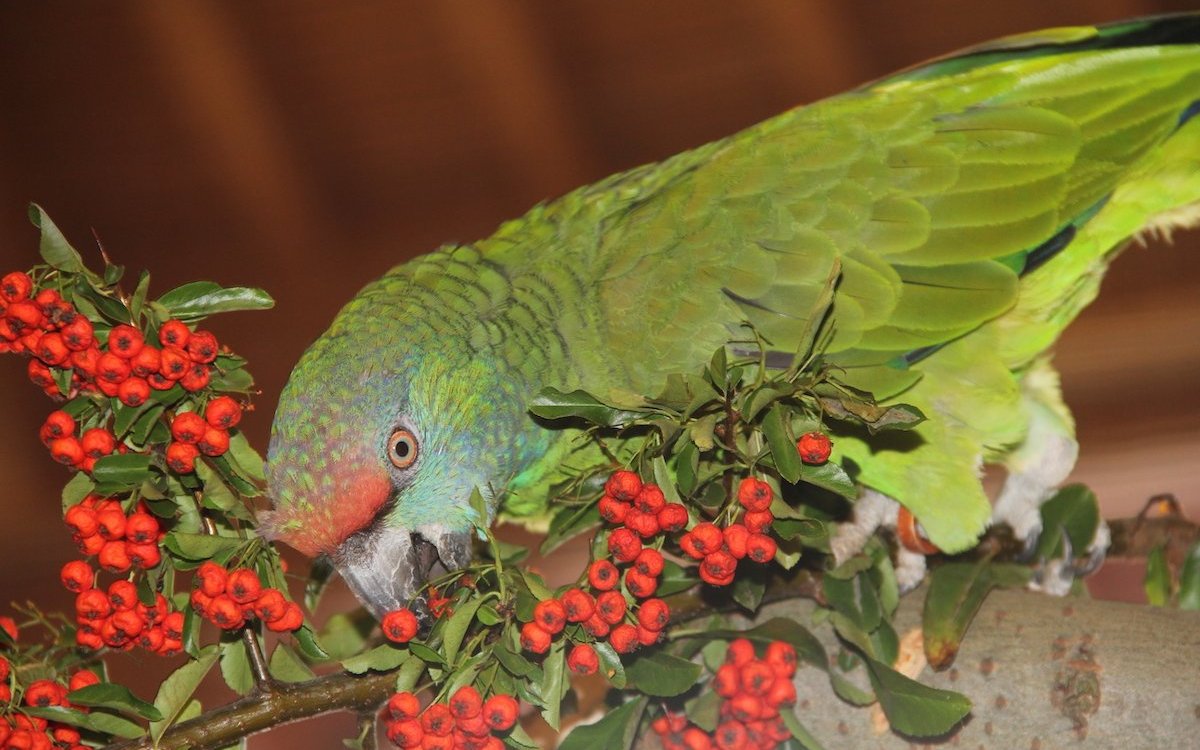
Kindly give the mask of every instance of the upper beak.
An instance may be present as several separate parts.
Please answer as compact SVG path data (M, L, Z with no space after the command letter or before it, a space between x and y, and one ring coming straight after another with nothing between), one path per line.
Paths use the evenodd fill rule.
M418 595L427 581L466 566L471 561L471 534L467 532L450 532L436 528L424 528L413 531L402 528L376 526L353 535L340 546L332 557L335 565L357 598L380 620L387 612L406 607L412 608L424 617L427 608L423 596Z

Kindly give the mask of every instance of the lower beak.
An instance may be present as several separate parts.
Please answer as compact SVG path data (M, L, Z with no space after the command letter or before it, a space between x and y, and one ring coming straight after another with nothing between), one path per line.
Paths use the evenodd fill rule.
M422 589L426 582L467 565L471 559L471 534L467 532L450 532L436 528L423 528L416 531L400 528L378 527L354 535L345 541L332 556L334 564L358 599L380 620L387 612L404 607L414 608L423 619L427 612Z

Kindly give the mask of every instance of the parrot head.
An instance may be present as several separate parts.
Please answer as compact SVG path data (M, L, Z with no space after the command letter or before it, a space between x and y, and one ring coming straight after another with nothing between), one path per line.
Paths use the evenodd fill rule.
M359 599L377 616L404 606L422 607L416 596L427 579L469 563L474 528L483 522L468 502L474 488L486 489L494 468L494 460L471 423L478 420L478 384L486 368L431 344L440 338L427 321L400 309L389 309L387 295L372 294L369 286L301 358L282 393L273 426L266 466L269 493L275 509L259 513L260 530L267 538L284 542L307 555L328 557Z

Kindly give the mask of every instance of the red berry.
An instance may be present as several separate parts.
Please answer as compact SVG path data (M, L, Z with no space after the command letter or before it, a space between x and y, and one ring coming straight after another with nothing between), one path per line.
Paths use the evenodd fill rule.
M34 707L60 706L66 703L66 688L53 680L43 679L32 682L25 688L24 701L26 705Z
M589 594L577 588L570 588L562 595L561 599L567 622L580 623L586 621L594 614L596 605L595 599Z
M198 448L192 444L181 442L171 442L165 452L165 457L168 468L178 474L186 474L194 471L194 464L200 453Z
M82 554L89 556L98 555L105 544L107 544L106 540L97 533L87 536L83 536L75 535L73 538Z
M229 573L226 584L226 591L234 601L240 604L249 604L254 602L258 597L261 591L261 583L257 574L252 569L240 568Z
M711 740L707 734L702 730L697 727L689 727L684 730L682 738L683 746L686 750L711 750L712 744Z
M66 362L70 355L70 351L59 333L46 333L40 338L35 355L46 364L52 366L58 366Z
M253 605L253 611L258 618L264 622L276 619L284 613L287 602L281 591L273 588L264 588Z
M111 384L116 385L130 377L132 371L129 362L125 359L111 352L106 352L101 354L97 362L96 377Z
M632 653L639 645L637 627L631 624L623 623L613 628L609 635L609 642L618 653L625 654Z
M139 544L133 543L127 543L127 553L133 565L143 569L148 569L157 566L161 559L161 554L158 546L156 542Z
M396 692L387 701L387 710L391 718L397 720L413 719L420 715L421 711L419 699L412 692Z
M91 346L83 350L75 351L71 356L71 363L75 370L85 374L90 377L94 377L96 373L101 353L95 346Z
M739 693L728 700L725 707L729 715L741 722L749 722L760 718L763 713L763 701L757 696L745 693Z
M198 451L207 456L214 457L222 455L228 451L230 441L229 434L223 430L209 427L205 432L203 436L197 444Z
M737 666L731 663L727 663L720 666L715 673L711 684L715 692L722 697L726 698L730 698L737 694L741 688L739 671Z
M242 407L237 401L228 396L220 396L210 401L206 407L204 416L209 425L217 429L228 430L236 426L240 421L242 414Z
M690 557L697 560L702 560L705 556L705 552L700 549L697 538L691 532L687 532L679 538L679 544L682 551Z
M597 613L582 623L584 629L591 635L596 638L603 638L607 636L611 629L611 625L607 622Z
M424 732L419 721L414 719L406 719L388 723L385 731L390 741L402 748L408 749L420 747L424 736Z
M661 529L656 514L645 512L635 507L629 510L625 518L625 526L638 534L641 538L646 539L657 535Z
M159 332L159 340L163 347L172 346L177 347L181 349L186 346L191 333L187 326L179 320L171 319L164 323Z
M131 377L120 384L117 391L117 398L125 405L131 407L138 407L145 403L149 397L151 389L147 381L141 377Z
M192 393L202 390L209 385L211 377L211 371L208 365L198 363L194 363L187 371L183 377L178 381L181 387L185 390Z
M686 527L688 520L688 516L686 508L682 504L676 503L668 503L662 509L658 511L657 517L659 525L662 531L669 532L673 532L681 530Z
M627 608L626 600L622 594L616 591L607 591L598 596L596 602L596 615L601 619L611 625L619 624L624 618Z
M658 550L651 548L644 548L634 560L634 569L643 575L651 577L655 577L661 574L664 568L664 559L662 555Z
M76 421L63 410L56 410L48 415L40 431L43 442L47 444L53 440L72 436L76 429Z
M777 551L777 543L770 537L761 533L757 533L750 535L747 541L747 550L746 554L747 558L755 562L764 563L773 560Z
M160 353L160 361L159 374L171 381L176 381L185 376L193 364L186 352L176 346L165 346Z
M160 650L166 640L164 633L160 627L152 627L144 630L136 636L138 645L147 651L154 652Z
M117 445L115 437L109 430L102 428L93 428L84 432L80 439L82 449L86 457L98 458L112 454L116 449Z
M0 298L6 303L12 303L27 299L33 290L33 281L26 273L19 271L7 273L0 281Z
M74 560L65 564L60 571L60 579L66 589L76 593L87 590L93 587L95 573L89 564L82 560Z
M482 709L482 699L478 691L472 685L463 685L451 697L449 703L450 711L457 720L468 719L478 716Z
M622 470L613 473L605 484L605 492L613 498L627 502L632 502L643 486L640 478L634 471Z
M146 376L146 381L153 390L163 391L170 390L174 385L174 381L164 377L159 373L152 373Z
M820 432L810 432L801 436L797 442L797 449L802 461L807 464L816 465L825 463L829 458L832 446L832 442L828 436Z
M658 581L655 577L643 575L635 569L631 568L625 572L624 582L626 587L632 595L638 598L645 598L653 595L657 589L658 585Z
M760 533L766 530L770 526L774 519L773 514L768 510L757 512L748 512L743 515L742 522L751 533Z
M303 625L304 621L303 614L298 604L294 602L286 602L283 612L277 617L266 622L266 627L273 632L292 632L299 629Z
M639 624L636 628L638 640L639 644L643 646L649 646L653 645L659 641L663 635L662 631L654 630L646 628Z
M213 598L207 609L208 619L220 628L227 630L235 630L240 628L244 625L245 621L241 606L228 595L222 594Z
M590 584L595 590L608 591L613 589L618 585L620 578L619 572L613 563L607 560L597 560L590 564L588 571L588 579Z
M741 684L744 692L757 696L765 695L770 689L776 678L774 670L764 661L753 659L739 666Z
M700 566L699 573L702 580L712 585L721 586L729 585L732 581L736 568L737 562L735 558L727 552L717 551L705 557Z
M133 609L122 609L113 613L112 618L113 626L123 634L128 639L136 638L145 628L146 624L144 617Z
M92 671L86 669L82 669L71 675L68 685L70 691L75 691L101 682L100 678Z
M106 617L111 613L111 603L106 593L98 589L92 588L78 594L75 600L75 610L78 617L87 620L94 620Z
M520 636L520 641L523 648L531 652L540 654L548 651L552 638L552 634L548 632L535 622L529 622L522 625Z
M670 615L669 606L661 599L654 598L643 601L638 610L638 622L640 626L653 631L661 631L669 623Z
M614 524L619 524L623 523L631 507L628 503L617 500L605 494L600 500L598 504L598 510L602 518L607 521Z
M209 331L193 331L187 341L186 350L190 358L196 363L210 363L216 359L218 352L218 343L215 335Z
M59 438L52 441L49 446L52 458L59 463L69 466L77 466L84 460L85 456L82 445L78 439L74 437Z
M138 604L138 599L136 587L131 581L125 580L117 580L108 587L107 594L110 602L115 610L127 610L132 609Z
M78 536L89 537L98 533L99 526L96 511L81 504L73 506L67 510L64 516L64 521Z
M34 302L27 300L19 300L8 305L5 315L12 331L18 335L23 335L28 332L39 328L44 316L39 306Z
M702 522L694 527L689 533L693 538L696 549L706 555L719 551L722 547L724 540L721 530L713 524L708 522Z
M764 481L751 477L747 477L740 481L738 489L738 501L748 511L760 511L767 510L770 506L773 494L771 486Z
M119 507L107 508L97 513L98 533L106 540L112 541L124 538L127 519Z
M584 643L574 646L568 655L566 663L568 668L575 674L583 676L594 674L598 670L599 660L594 648L589 644Z
M388 640L397 643L407 643L415 637L419 629L419 624L414 613L409 608L402 608L385 614L381 622L384 635Z
M608 540L608 551L617 561L625 563L633 561L642 548L641 540L635 532L627 528L622 527L614 530L610 533Z
M204 561L196 571L195 576L197 588L210 597L215 597L225 593L228 581L228 573L225 568L212 561Z
M89 349L95 341L93 326L86 317L79 315L60 330L63 342L70 351L77 353Z
M139 511L132 514L127 518L125 526L125 536L128 541L137 544L149 543L157 540L160 529L158 520L149 513Z
M714 733L714 742L719 750L742 750L748 746L746 727L738 721L726 721L719 725Z
M132 358L130 362L132 374L141 378L145 378L152 374L158 373L161 366L161 355L160 350L151 345L145 345Z
M455 728L455 720L450 705L435 703L427 707L420 717L422 727L427 736L432 735L436 737L449 737ZM429 744L425 742L422 746L423 750L427 750Z
M493 731L502 732L507 731L515 725L518 714L518 703L512 696L504 694L497 694L488 698L483 705L482 714L485 722Z
M539 602L534 609L534 621L544 630L552 635L561 632L566 622L566 612L563 603L556 599L550 599Z
M194 444L199 442L211 428L200 414L193 412L182 412L175 415L171 423L171 433L175 440L183 443Z
M728 526L723 530L725 548L735 559L741 559L745 557L747 552L747 542L751 535L751 533L744 524L736 523Z
M788 677L777 677L771 685L765 696L765 701L768 706L773 709L777 709L781 706L795 704L797 696L794 684Z
M656 514L665 506L666 502L663 494L660 488L654 484L646 483L635 497L634 503L637 508L645 513Z
M137 329L129 325L124 324L113 327L110 332L107 345L110 352L124 359L132 359L143 349L144 341L142 333Z

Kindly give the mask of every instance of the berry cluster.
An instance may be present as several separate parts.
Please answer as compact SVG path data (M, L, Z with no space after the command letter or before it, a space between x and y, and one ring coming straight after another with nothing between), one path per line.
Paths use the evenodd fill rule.
M179 653L182 648L183 613L171 610L170 603L159 593L151 606L140 601L135 583L127 580L116 580L106 590L92 587L93 579L90 567L84 561L73 561L63 567L61 577L66 587L77 592L75 604L77 645L94 650L106 647L130 650L136 646L158 655L169 656Z
M96 427L85 430L82 434L76 436L77 426L75 419L64 410L56 410L48 416L39 431L39 436L50 452L55 462L91 473L98 459L116 453L125 453L128 448L124 445L118 443L113 432L104 427Z
M518 703L514 697L506 694L494 694L485 701L474 687L468 685L459 688L446 703L433 702L422 711L418 697L410 692L399 692L392 695L385 709L386 732L390 740L401 748L428 750L500 750L505 746L500 736L512 729L518 717Z
M79 503L69 508L64 515L64 520L81 552L89 556L96 555L99 566L110 573L119 574L127 572L133 567L149 569L159 564L161 557L159 542L163 535L158 519L140 506L133 512L126 514L119 501L90 494Z
M792 679L797 668L797 656L794 648L786 642L776 641L769 644L762 659L758 659L753 645L748 639L737 639L730 643L725 662L716 672L711 682L712 689L723 699L719 711L720 723L711 735L690 724L684 716L667 714L656 719L651 725L666 750L772 750L792 736L779 716L780 707L795 704L796 694Z
M87 746L82 743L80 733L75 727L22 713L18 710L8 711L4 705L0 710L0 747L4 750L87 750ZM22 692L21 703L31 708L43 708L53 706L72 708L84 712L88 711L87 707L71 705L67 698L68 693L101 682L95 673L88 670L81 670L74 673L66 684L53 679L40 679L23 686L17 683L8 660L0 656L0 704L11 704L13 687Z
M240 422L243 408L240 403L228 396L220 396L211 400L205 408L203 416L195 412L178 412L171 421L170 428L173 440L166 449L165 456L168 467L176 473L185 474L193 471L195 462L201 454L211 457L223 455L228 450L230 442L229 431Z
M777 551L777 543L765 533L774 519L770 507L773 497L772 486L762 481L748 476L739 483L737 497L742 509L742 521L726 525L723 529L709 522L700 522L678 540L683 553L700 562L699 573L702 580L714 586L726 586L732 584L739 559L748 559L761 564L773 560Z
M233 631L242 628L248 619L258 617L272 632L293 632L303 625L303 614L298 604L288 600L279 589L263 587L257 573L247 568L228 569L208 560L197 569L195 577L196 588L191 592L190 601L194 610L221 629Z

